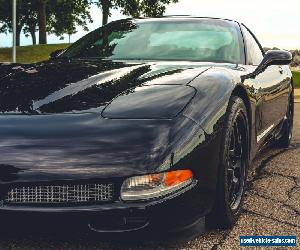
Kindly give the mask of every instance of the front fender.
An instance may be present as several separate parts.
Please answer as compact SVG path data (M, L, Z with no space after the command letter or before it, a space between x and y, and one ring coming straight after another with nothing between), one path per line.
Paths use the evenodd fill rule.
M229 101L233 91L235 87L234 79L231 73L225 69L220 69L216 70L210 70L193 81L189 84L197 90L197 93L188 107L184 112L184 115L192 119L199 124L208 135L212 135L220 131L223 126L225 116Z
M202 143L203 147L199 150L198 155L199 155L198 164L200 174L203 178L201 180L205 185L209 187L210 193L213 197L208 202L212 208L215 200L217 188L220 157L220 153L225 120L230 98L240 78L229 70L217 68L217 70L213 69L206 72L190 83L190 85L196 89L197 93L188 107L184 110L183 115L191 119L199 125L203 130L205 134L205 142Z

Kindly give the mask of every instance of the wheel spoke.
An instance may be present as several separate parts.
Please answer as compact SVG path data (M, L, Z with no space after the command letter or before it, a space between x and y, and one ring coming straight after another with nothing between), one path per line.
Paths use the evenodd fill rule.
M234 149L230 149L229 152L229 156L231 159L235 158L235 150Z
M239 179L238 178L234 176L233 178L233 182L235 186L239 183Z
M242 147L242 140L240 132L238 126L237 122L235 122L233 128L231 138L230 148L229 151L229 157L231 161L231 164L234 165L241 159L242 153L241 151Z
M228 182L228 190L230 199L232 199L232 197L234 190L234 183L233 181L234 177L234 173L232 169L230 169L229 172L231 171L231 173L229 177L227 178L229 179Z
M238 126L237 127L236 142L237 142L235 146L235 151L237 156L241 157L242 141L242 139L241 134L239 130L240 130Z

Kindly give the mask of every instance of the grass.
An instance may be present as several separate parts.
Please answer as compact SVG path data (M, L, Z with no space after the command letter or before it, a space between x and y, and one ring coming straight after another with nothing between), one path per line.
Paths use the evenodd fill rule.
M300 72L298 71L293 71L292 74L293 72L293 76L295 87L296 88L300 88Z
M27 46L23 46L17 47L17 62L20 63L32 63L41 61L46 60L49 58L50 53L54 51L59 49L63 49L69 46L69 44L50 44L48 45L43 45ZM9 62L13 59L11 59L12 49L10 48L0 48L0 62Z

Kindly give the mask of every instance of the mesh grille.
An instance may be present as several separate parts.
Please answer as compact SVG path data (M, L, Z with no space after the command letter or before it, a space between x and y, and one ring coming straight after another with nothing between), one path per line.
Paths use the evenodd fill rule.
M92 202L111 201L113 198L113 184L86 184L82 185L64 185L42 186L22 187L14 188L9 191L5 200L5 202L10 203L25 203L29 204L40 203L44 204L59 203L69 203L88 202Z

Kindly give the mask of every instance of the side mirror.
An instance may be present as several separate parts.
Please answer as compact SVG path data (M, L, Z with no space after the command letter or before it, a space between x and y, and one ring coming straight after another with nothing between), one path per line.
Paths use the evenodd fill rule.
M243 81L244 80L248 78L254 78L259 74L265 71L269 66L274 65L287 65L291 63L293 58L291 53L289 51L279 50L270 50L268 51L267 51L261 63L257 67L255 71L249 74L242 77Z
M50 59L55 59L65 50L63 49L59 49L57 50L56 50L50 53Z
M265 55L261 63L258 67L262 68L264 71L268 66L275 65L287 65L291 63L292 61L292 55L290 52L282 50L269 50Z

